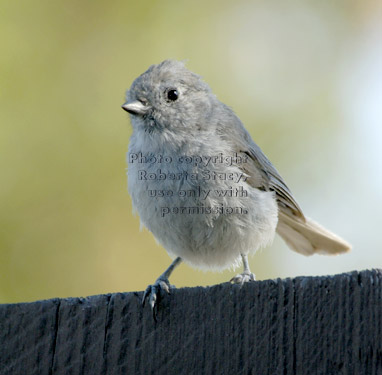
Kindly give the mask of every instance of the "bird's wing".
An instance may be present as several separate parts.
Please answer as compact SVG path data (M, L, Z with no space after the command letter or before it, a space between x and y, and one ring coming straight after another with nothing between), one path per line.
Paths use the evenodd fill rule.
M230 126L223 124L225 130L220 135L225 138L232 148L238 155L247 156L247 162L238 165L248 176L247 182L252 186L259 189L267 191L275 191L277 202L280 210L286 214L295 218L305 221L304 214L284 181L276 169L265 155L257 144L253 140L239 119L229 109L230 119Z
M261 150L254 142L238 118L225 106L225 118L229 120L219 122L222 128L219 133L225 140L230 145L231 149L239 155L248 157L247 163L237 164L248 177L247 182L253 187L267 191L274 191L277 200L279 211L279 219L277 229L278 234L283 238L291 249L299 253L306 255L311 255L315 253L324 254L337 254L349 251L351 247L347 242L324 228L305 216L289 189L278 172Z
M275 192L277 201L280 209L286 213L297 217L304 218L302 211L288 187L276 169L258 146L252 141L249 147L240 151L249 157L249 162L243 163L241 167L249 177L247 181L252 186L266 190ZM262 178L259 180L259 175Z

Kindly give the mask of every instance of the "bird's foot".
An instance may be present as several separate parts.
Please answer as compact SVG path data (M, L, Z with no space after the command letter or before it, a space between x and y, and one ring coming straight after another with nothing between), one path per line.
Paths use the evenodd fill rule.
M157 322L158 305L163 294L165 292L170 295L170 289L175 287L170 284L168 279L163 277L159 277L154 284L148 286L145 291L143 295L142 302L142 306L146 306L145 305L147 299L152 311L154 321Z
M247 282L255 281L255 276L252 272L248 272L244 271L243 273L237 275L230 280L231 283L236 284L240 284L240 286Z

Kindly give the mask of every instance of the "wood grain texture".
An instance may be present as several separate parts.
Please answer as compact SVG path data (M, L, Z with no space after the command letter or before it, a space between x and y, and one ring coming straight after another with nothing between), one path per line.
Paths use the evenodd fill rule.
M182 288L162 298L157 324L153 321L149 308L141 309L142 292L113 294L79 298L57 299L27 303L0 305L0 375L37 374L188 374L251 374L256 375L315 374L324 375L329 374L382 375L382 270L371 270L324 277L299 277L294 279L257 281L240 287L227 283L210 287Z

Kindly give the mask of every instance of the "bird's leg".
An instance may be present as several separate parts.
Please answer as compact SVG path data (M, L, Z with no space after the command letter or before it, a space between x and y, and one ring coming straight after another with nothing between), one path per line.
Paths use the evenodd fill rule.
M179 257L177 257L166 270L163 274L158 277L154 284L148 286L145 291L142 300L142 305L144 306L147 298L152 310L154 320L157 321L158 306L161 295L161 291L166 291L169 295L171 286L168 279L171 274L176 267L181 263L182 259Z
M240 284L241 286L246 282L255 281L255 276L250 270L248 259L247 255L243 254L241 254L243 263L243 271L242 273L237 275L229 281L235 284Z

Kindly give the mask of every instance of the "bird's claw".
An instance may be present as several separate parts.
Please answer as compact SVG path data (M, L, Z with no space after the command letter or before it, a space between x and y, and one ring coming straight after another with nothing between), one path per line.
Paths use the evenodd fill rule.
M233 277L230 281L230 282L234 284L238 284L242 287L244 283L248 282L255 281L255 275L251 272L244 272L242 273L237 275Z
M162 278L158 278L154 284L148 286L145 291L143 295L142 302L142 306L144 307L147 299L151 308L153 316L154 321L157 322L158 307L161 297L163 291L170 295L170 288L174 287L171 286L168 279Z

